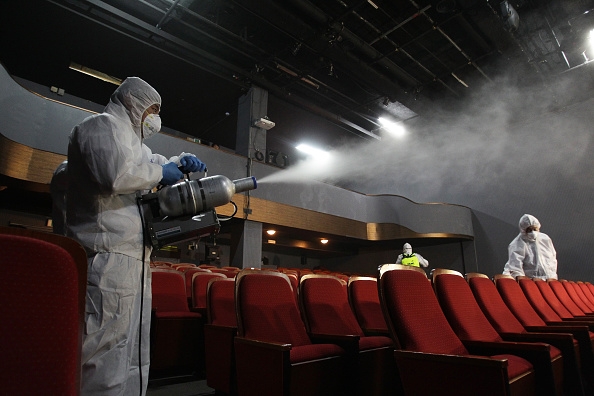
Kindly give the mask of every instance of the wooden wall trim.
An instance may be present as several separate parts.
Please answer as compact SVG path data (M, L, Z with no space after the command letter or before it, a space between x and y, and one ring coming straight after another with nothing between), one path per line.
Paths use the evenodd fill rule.
M54 172L60 163L66 159L66 156L47 151L36 149L11 140L7 138L0 133L0 174L24 181L49 185Z

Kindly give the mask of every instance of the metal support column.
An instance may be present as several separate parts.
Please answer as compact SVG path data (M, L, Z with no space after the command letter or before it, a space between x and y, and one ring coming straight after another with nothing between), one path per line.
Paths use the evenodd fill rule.
M253 125L258 120L267 116L268 91L258 87L252 87L246 94L239 99L236 141L236 153L258 161L264 162L266 155L266 130Z
M232 266L240 268L261 268L262 254L262 223L245 220L241 223L234 226L231 232L231 255L230 260Z

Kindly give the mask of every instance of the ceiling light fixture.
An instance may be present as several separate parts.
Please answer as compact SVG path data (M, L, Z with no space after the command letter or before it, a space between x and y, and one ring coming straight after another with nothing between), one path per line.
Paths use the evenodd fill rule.
M328 239L324 238L323 238L319 241L323 244L327 244L329 241Z
M296 149L309 155L316 159L323 160L325 160L329 158L330 154L326 151L310 146L306 144L299 144L296 148Z
M594 30L590 30L588 34L587 40L588 42L588 49L594 51Z
M107 82L117 85L121 85L123 80L108 75L104 73L70 61L69 69L74 70L101 80Z
M270 229L266 231L267 234L272 236L273 235L276 233L276 230Z
M379 122L385 130L394 136L401 138L405 136L406 132L406 129L399 123L395 123L389 120L382 117L381 116L378 120Z
M367 0L367 1L370 5L376 9L380 8L371 0Z

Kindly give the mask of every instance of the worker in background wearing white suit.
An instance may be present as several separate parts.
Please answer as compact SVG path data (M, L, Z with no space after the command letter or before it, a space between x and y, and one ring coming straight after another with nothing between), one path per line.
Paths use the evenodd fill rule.
M420 266L424 267L428 267L429 263L426 259L421 256L420 254L412 252L412 246L408 243L403 244L403 253L399 255L396 261L396 264L401 264L411 266L420 267Z
M520 232L516 237L508 246L508 260L504 268L503 274L515 276L527 276L531 278L550 279L548 278L557 279L557 265L556 252L551 239L547 234L540 232L540 222L532 215L526 214L521 217L519 224Z

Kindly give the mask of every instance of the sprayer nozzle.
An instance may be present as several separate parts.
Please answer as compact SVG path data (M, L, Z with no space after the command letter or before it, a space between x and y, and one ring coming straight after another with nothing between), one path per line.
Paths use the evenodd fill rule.
M254 178L253 176L245 178L232 181L235 186L235 193L238 193L255 189L257 188L257 183L255 177Z

